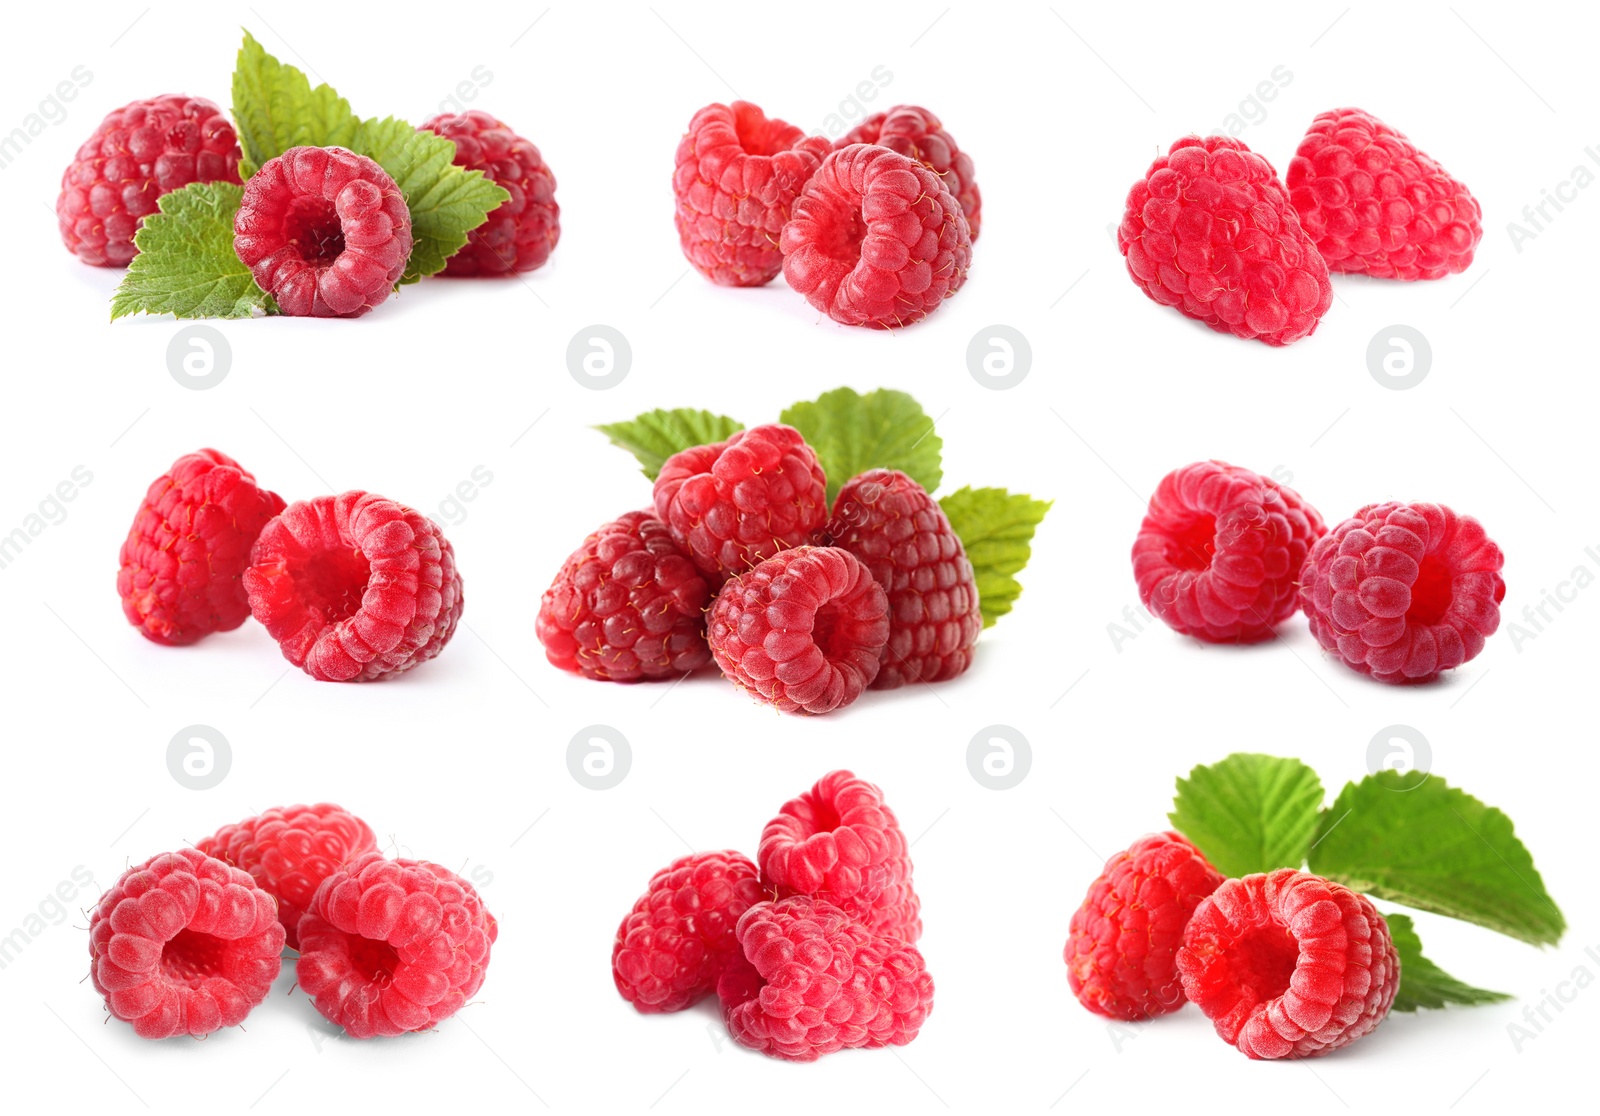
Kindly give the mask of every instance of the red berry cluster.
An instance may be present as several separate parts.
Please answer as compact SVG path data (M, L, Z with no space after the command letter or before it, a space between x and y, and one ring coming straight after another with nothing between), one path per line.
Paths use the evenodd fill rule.
M385 300L401 277L413 246L411 214L399 185L375 160L341 147L296 146L265 162L248 180L234 221L236 254L285 316L358 317ZM102 266L126 266L138 252L133 237L163 195L196 182L239 183L240 148L234 128L217 105L200 98L169 95L131 103L107 115L64 172L56 210L63 242L79 259ZM420 127L454 142L454 165L481 172L512 195L475 228L444 268L447 276L500 276L528 272L543 265L560 238L559 207L554 198L555 180L536 147L491 115L478 110L435 116Z
M784 807L763 830L756 863L733 851L684 856L656 874L618 929L612 952L612 976L622 997L644 1014L683 1010L715 991L733 1039L745 1047L788 1060L809 1061L841 1049L905 1045L915 1038L932 1007L933 981L915 944L922 929L905 836L878 788L846 771L834 771Z
M842 324L890 329L921 321L964 284L980 222L981 202L971 161L929 110L905 104L871 117L834 144L766 114L755 104L736 100L732 105L712 104L696 112L678 147L673 181L676 225L684 255L707 279L724 286L763 286L779 273L817 309Z
M463 613L462 583L452 547L436 524L415 510L371 493L354 491L289 504L256 484L255 478L227 455L208 449L184 456L151 485L122 546L118 585L125 615L149 640L168 645L189 644L211 633L233 630L253 614L276 640L288 660L319 681L372 681L406 671L438 655L453 635Z
M727 441L685 449L666 460L654 484L654 510L629 513L597 530L568 558L543 596L537 633L551 664L595 680L634 681L679 677L714 660L731 682L784 712L819 714L849 705L867 689L948 680L968 669L983 624L972 566L939 503L911 478L894 470L870 470L843 486L829 515L823 470L814 451L795 428L774 424L736 432Z
M1134 573L1144 607L1174 630L1212 643L1248 643L1275 637L1275 627L1300 608L1319 643L1353 669L1388 683L1425 683L1475 657L1499 625L1499 603L1504 599L1503 554L1476 520L1438 504L1390 502L1368 505L1329 531L1315 509L1289 487L1243 468L1211 460L1192 464L1167 474L1152 497L1132 550Z
M1390 1010L1400 983L1399 959L1384 919L1366 897L1329 880L1290 868L1225 880L1194 845L1176 832L1147 835L1110 859L1072 918L1065 955L1071 989L1086 1009L1120 1021L1141 1021L1179 1009L1186 1000L1194 1002L1213 1023L1218 1035L1253 1059L1315 1057L1344 1046L1372 1031Z
M130 1023L141 1038L196 1037L239 1023L264 998L280 972L283 945L298 949L296 979L323 1016L357 1039L427 1030L460 1010L482 984L499 927L469 882L428 861L384 858L367 823L332 803L274 809L221 829L194 847L158 855L126 872L102 896L90 918L91 979L111 1015Z
M1481 208L1468 189L1400 133L1363 110L1348 107L1317 115L1281 181L1270 163L1236 138L1190 136L1176 141L1129 191L1117 238L1130 275L1147 296L1221 332L1283 346L1312 333L1333 301L1329 271L1405 280L1435 279L1466 270L1482 237Z

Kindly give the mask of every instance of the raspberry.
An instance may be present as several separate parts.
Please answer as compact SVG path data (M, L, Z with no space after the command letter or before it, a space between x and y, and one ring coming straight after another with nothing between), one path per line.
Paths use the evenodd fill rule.
M258 487L254 477L230 457L210 448L180 457L168 471L151 484L122 545L117 587L126 618L149 640L171 646L190 644L210 633L237 629L251 614L241 576L248 564L251 547L265 524L286 507L279 495Z
M960 204L933 169L885 147L856 143L831 153L799 196L779 240L786 281L816 308L842 324L889 329L919 322L963 285L971 258L971 235Z
M1210 642L1250 643L1271 637L1275 625L1291 616L1296 606L1297 578L1311 546L1327 530L1320 515L1293 490L1246 469L1211 460L1182 467L1165 476L1151 500L1131 554L1141 602L1174 631Z
M1186 928L1176 960L1185 993L1212 1021L1219 1036L1253 1059L1312 1057L1343 1047L1373 1030L1389 1011L1400 982L1400 963L1385 921L1367 898L1331 881L1291 868L1228 880L1199 905Z
M1200 902L1223 882L1223 877L1189 841L1173 831L1148 835L1109 859L1072 918L1064 954L1071 989L1086 1009L1118 1020L1139 1021L1179 1009L1184 1001L1175 959L1187 922Z
M1483 235L1480 206L1469 190L1399 132L1362 110L1351 108L1322 112L1314 120L1287 169L1286 184L1303 228L1316 244L1331 271L1407 280L1435 279L1466 270Z
M209 100L181 95L166 95L130 103L108 114L82 146L64 172L56 207L60 234L67 248L82 261L96 266L123 267L138 253L133 240L145 217L157 211L159 197L195 182L239 183L238 166L241 154L234 130L225 112Z
M805 135L800 129L777 118L768 119L757 105L737 100L732 105L712 104L696 112L678 146L673 180L676 224L683 252L691 264L714 283L727 286L761 286L775 277L784 265L776 244L797 195L830 151L826 138Z
M392 1036L428 1029L459 1011L481 986L499 927L470 884L442 866L419 860L386 858L374 852L364 854L338 869L321 884L299 926L298 984L313 998L319 1013L354 1037Z
M280 645L286 658L317 680L370 681L408 670L438 655L454 633L463 611L462 584L450 543L431 520L406 506L370 493L355 491L293 503L263 528L243 577L253 614Z
M890 689L909 683L945 681L968 670L983 625L974 571L942 508L915 480L895 470L875 469L853 478L839 491L828 528L832 544L846 549L864 563L888 596L890 635L873 688Z
M873 931L914 943L921 937L920 902L912 886L912 868L905 836L879 788L843 769L824 776L811 790L786 803L764 829L758 852L762 886L780 898L798 894L836 905Z
M639 898L617 931L612 958L613 978L620 994L641 1013L675 1012L684 1009L715 990L720 976L740 954L735 930L739 917L762 896L755 865L735 851L693 854L679 859L652 877L645 894Z
M853 703L876 677L890 630L886 595L860 560L840 548L803 546L783 552L726 583L710 611L707 636L717 664L734 684L787 713L823 714Z
M731 1035L743 1046L786 1060L809 1062L836 1050L905 1045L915 1038L933 1007L934 986L919 950L901 940L874 933L833 904L804 896L753 905L740 919L736 930L743 957L719 980L718 993Z
M227 825L196 845L197 850L247 872L256 885L276 899L278 918L284 928L288 947L298 949L297 926L321 881L356 855L377 850L375 835L367 823L335 805L325 803L312 806L299 805L272 809L233 825Z
M697 669L711 660L705 637L705 611L711 594L705 579L672 537L665 524L646 511L628 513L598 529L568 558L544 594L536 624L537 635L552 665L594 679L626 682L673 677Z
M1319 643L1354 669L1388 683L1427 682L1477 656L1499 623L1499 604L1504 599L1503 554L1478 521L1439 504L1390 502L1365 506L1316 543L1302 572L1299 602Z
M797 430L777 423L737 432L724 442L694 447L675 454L664 463L654 485L655 512L716 589L730 576L741 574L784 549L806 543L827 517L825 476L815 454Z
M1327 265L1303 228L1271 164L1235 138L1190 136L1174 142L1168 155L1158 157L1128 195L1117 239L1132 279L1152 300L1172 307L1218 331L1283 346L1311 334L1333 301Z
M342 148L300 146L266 162L248 181L234 222L236 254L251 271L257 284L274 297L281 312L290 316L357 317L383 302L401 277L412 248L412 223L404 196L392 178L373 160Z
M185 1034L198 1037L239 1023L265 998L280 969L284 934L273 899L244 872L189 848L158 855L124 873L101 897L90 919L91 980L113 1016L130 1023L141 1038L160 1039Z
M941 122L928 109L910 105L902 105L869 117L834 144L836 150L857 143L875 144L886 147L927 166L938 174L952 195L956 197L968 222L971 242L978 240L981 217L981 196L975 181L973 161L970 156L959 149L953 137L944 131Z
M442 113L419 127L449 139L457 145L453 164L481 172L512 195L468 235L467 244L451 256L442 274L446 276L506 275L532 271L544 264L560 239L559 207L554 198L555 180L536 146L487 113L475 110L458 114Z

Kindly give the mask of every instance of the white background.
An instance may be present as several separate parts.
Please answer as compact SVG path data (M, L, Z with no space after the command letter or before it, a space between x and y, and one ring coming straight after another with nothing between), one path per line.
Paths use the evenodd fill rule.
M94 479L0 576L7 733L0 935L44 908L43 930L0 969L0 1029L12 1098L194 1112L406 1105L679 1111L1084 1110L1126 1105L1501 1111L1576 1089L1600 1028L1600 991L1583 991L1519 1050L1506 1028L1580 966L1600 975L1600 918L1588 825L1596 772L1590 687L1600 590L1586 589L1528 641L1500 632L1476 661L1426 689L1384 689L1323 656L1297 616L1271 646L1207 649L1156 626L1116 644L1107 630L1136 599L1127 556L1145 498L1169 468L1212 456L1285 476L1332 521L1387 497L1441 501L1479 517L1507 553L1508 621L1593 559L1594 251L1600 189L1585 189L1517 252L1505 226L1572 175L1600 134L1590 79L1594 20L1572 12L1383 4L1117 10L1113 5L472 6L471 14L281 2L268 8L33 7L6 17L0 134L18 125L79 64L93 79L0 173L5 210L6 416L0 444L0 534L18 526L77 465ZM648 502L648 483L589 426L658 406L704 406L756 423L838 384L911 390L939 421L948 486L995 484L1053 499L1017 611L985 634L974 670L956 683L872 695L825 721L779 718L706 673L676 687L589 684L548 667L532 633L538 598L564 556L598 523ZM1163 822L1175 775L1241 748L1302 756L1336 789L1366 772L1368 740L1396 722L1427 736L1435 773L1508 810L1572 927L1560 948L1542 951L1426 914L1416 920L1430 956L1460 978L1522 997L1512 1004L1394 1018L1354 1048L1312 1063L1252 1064L1218 1041L1194 1008L1142 1028L1111 1031L1070 997L1060 955L1069 917L1104 857ZM218 322L233 355L226 381L197 393L168 376L171 319L107 320L116 273L80 266L59 244L52 210L61 170L103 114L131 99L180 90L225 102L241 23L280 57L335 85L361 115L430 116L483 66L475 101L539 144L558 179L564 236L549 265L520 282L425 281L355 322ZM428 1036L362 1043L333 1036L286 972L243 1030L150 1045L111 1020L87 983L86 909L124 867L272 805L326 799L358 811L401 853L438 860L478 881L503 930L479 1001ZM615 996L608 967L613 930L655 868L691 849L753 846L780 803L841 765L882 784L914 844L938 1006L920 1038L905 1050L843 1053L803 1068L731 1048L712 1008L640 1018ZM1355 103L1397 125L1471 186L1485 209L1486 238L1466 275L1414 286L1336 277L1337 300L1315 336L1283 351L1213 333L1147 301L1128 280L1109 234L1129 185L1174 138L1248 114L1242 138L1281 169L1316 112ZM893 76L872 107L929 105L975 158L986 211L967 287L928 322L892 336L834 326L784 287L724 291L687 272L672 229L669 181L677 137L697 107L740 95L816 131L880 65ZM289 500L361 486L416 505L444 521L466 579L466 625L442 658L392 684L331 686L292 671L255 624L184 650L155 647L125 625L112 590L118 546L144 489L176 456L206 444L226 450ZM968 741L990 724L1012 725L1032 742L1032 770L1015 790L986 790L967 772ZM1424 331L1435 361L1420 387L1393 392L1368 375L1368 341L1396 322ZM619 387L594 392L567 373L567 343L593 322L625 332L634 364ZM167 772L168 740L196 722L228 737L233 767L214 790L184 790ZM1010 391L987 390L966 369L968 341L997 322L1031 339L1032 372ZM615 790L586 790L567 773L568 741L597 722L631 741L632 769ZM440 504L480 465L494 475L465 512ZM80 866L95 879L57 916L47 897ZM1293 75L1270 102L1247 100L1278 66Z

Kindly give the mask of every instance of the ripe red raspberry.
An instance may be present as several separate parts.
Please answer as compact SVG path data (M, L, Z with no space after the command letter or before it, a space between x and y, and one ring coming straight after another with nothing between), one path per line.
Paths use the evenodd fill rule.
M854 144L829 154L797 199L779 240L786 281L816 308L842 324L888 329L913 324L931 313L964 284L971 257L971 235L960 204L933 169L878 145Z
M732 105L712 104L696 112L678 146L673 181L676 223L683 253L695 268L718 285L759 287L774 278L784 266L776 243L796 197L829 152L829 142L776 118L768 119L757 105L737 100Z
M241 151L226 113L209 100L181 95L166 95L131 103L107 115L64 171L56 208L60 233L67 248L82 261L96 266L125 267L137 253L133 240L145 217L157 211L159 197L195 182L239 183L238 167Z
M1253 1059L1315 1057L1344 1046L1373 1030L1389 1011L1400 982L1400 963L1386 923L1368 899L1336 883L1286 867L1273 872L1227 880L1198 906L1187 927L1176 959L1185 993L1213 1023L1219 1036Z
M1356 670L1389 683L1427 682L1477 656L1499 623L1499 603L1504 599L1503 554L1478 521L1438 504L1389 502L1365 506L1316 543L1302 572L1299 602L1319 643Z
M463 609L462 583L450 543L431 519L403 505L370 493L353 491L291 504L262 530L243 578L253 614L280 645L287 659L321 681L370 681L408 670L436 656L454 634Z
M1165 476L1151 500L1131 554L1141 602L1173 630L1210 642L1249 643L1271 637L1274 626L1294 613L1299 573L1311 546L1327 530L1320 515L1293 490L1246 469L1211 460L1182 467Z
M1172 307L1218 331L1283 346L1311 334L1333 301L1326 263L1305 231L1271 165L1236 138L1188 136L1177 141L1130 190L1117 239L1133 281L1154 301Z
M808 1062L841 1049L903 1046L915 1038L933 1007L934 984L919 950L897 938L875 933L831 903L804 896L753 905L739 921L737 931L742 957L720 979L717 990L733 1040L744 1046L786 1060Z
M1467 188L1397 131L1361 109L1348 108L1318 114L1287 168L1286 184L1305 231L1316 244L1331 271L1407 280L1435 279L1466 270L1483 235L1480 206Z
M673 455L663 465L654 485L655 514L666 523L674 539L717 588L730 576L743 573L786 548L805 544L828 517L825 476L815 454L797 430L780 424L770 424L735 433L725 442L693 447Z
M1189 841L1174 831L1147 835L1109 859L1072 918L1064 954L1071 989L1086 1009L1116 1020L1139 1021L1176 1010L1185 1002L1175 959L1186 924L1200 902L1223 882L1223 877Z
M431 1028L459 1011L482 985L499 927L470 884L445 868L422 860L386 859L376 852L361 855L330 875L318 889L299 926L298 984L313 998L319 1013L354 1037L393 1036Z
M893 150L931 168L960 203L968 222L971 242L978 240L981 218L981 197L976 183L973 162L970 156L959 149L953 137L945 132L940 121L928 109L911 105L902 105L869 117L834 144L836 150L857 143L876 144Z
M906 838L879 788L843 769L824 776L812 789L789 801L764 828L758 852L762 886L778 898L801 895L832 903L863 923L869 930L914 943L921 937L920 902L912 886L912 867Z
M716 990L718 979L740 954L735 929L741 915L762 897L756 868L746 857L734 851L693 854L679 859L655 875L617 931L612 957L613 979L620 994L642 1014L680 1011Z
M249 563L251 548L264 525L286 507L279 495L258 487L254 477L230 457L210 448L182 456L150 486L121 547L117 586L126 618L150 641L174 646L192 643L209 633L237 629L251 614L241 575Z
M841 548L804 546L786 550L727 583L717 597L709 615L707 637L716 662L731 682L784 713L822 714L853 703L876 677L890 630L887 597L864 564Z
M91 980L113 1016L130 1023L141 1038L160 1039L186 1034L198 1037L239 1023L265 998L280 969L284 934L273 898L242 871L188 848L158 855L126 871L100 898L90 918Z
M559 207L554 198L556 182L536 146L487 113L476 110L458 114L442 113L419 127L452 140L456 146L454 165L479 171L510 193L510 199L491 212L485 222L469 232L467 244L450 258L442 274L446 276L498 276L531 271L544 264L560 239Z
M628 682L675 677L703 666L711 659L705 636L705 613L711 593L704 577L672 538L665 524L648 512L631 512L599 528L566 560L542 599L535 630L551 664L592 679Z
M384 301L403 274L412 246L411 218L403 194L392 178L373 160L342 148L301 146L267 161L248 181L234 222L236 254L252 273L257 284L274 297L283 315L355 318Z
M840 490L826 531L832 544L848 550L864 563L888 596L890 635L873 688L890 689L909 683L946 681L968 670L983 625L973 567L940 505L916 481L897 471L876 468L852 479Z
M248 873L254 882L276 900L278 917L284 928L288 947L298 949L297 926L322 880L357 855L377 850L375 835L367 823L335 805L324 803L311 806L299 805L272 809L236 824L223 826L214 835L197 843L196 849Z

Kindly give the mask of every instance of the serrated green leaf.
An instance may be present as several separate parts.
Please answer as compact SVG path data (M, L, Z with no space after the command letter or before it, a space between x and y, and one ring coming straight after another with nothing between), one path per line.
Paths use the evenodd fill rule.
M1469 921L1534 944L1556 944L1566 927L1565 918L1550 898L1528 851L1516 836L1510 819L1501 811L1433 776L1416 785L1414 775L1385 770L1348 785L1322 815L1310 855L1310 870L1376 897Z
M466 243L468 233L486 220L489 213L511 198L509 193L476 170L468 171L453 165L455 143L432 132L419 131L403 120L390 118L363 120L351 144L352 149L375 160L396 182L405 197L412 221L413 249L400 283L411 283L442 270L450 257Z
M1475 1005L1504 1001L1512 998L1509 994L1477 988L1464 983L1451 976L1422 954L1422 947L1411 918L1405 914L1392 913L1385 916L1392 939L1400 959L1401 982L1392 1006L1397 1011L1414 1012L1420 1009L1438 1009L1450 1004Z
M922 407L908 393L880 388L863 396L845 386L826 393L813 402L799 402L784 410L779 420L797 429L817 453L827 479L827 499L830 509L837 494L847 481L872 468L899 469L932 493L942 482L942 442Z
M745 427L736 420L707 411L683 408L672 410L659 409L644 413L629 421L600 425L595 428L605 434L612 443L633 453L647 479L655 480L667 458L680 451L695 446L722 441Z
M312 88L306 75L295 67L278 61L247 31L237 57L232 86L232 109L242 152L239 175L246 179L268 160L296 145L351 147L360 125L348 102L325 83Z
M240 261L233 248L233 221L243 193L242 186L225 183L195 183L163 195L158 202L159 213L148 215L133 241L139 250L112 298L112 320L134 313L171 314L178 318L240 318L278 312L274 300L256 284L249 269Z
M962 542L975 573L985 629L1012 609L1023 588L1016 578L1031 557L1031 540L1052 502L1036 500L1024 494L1013 494L1002 488L963 488L940 499L939 503Z
M1235 877L1287 867L1298 869L1304 864L1325 792L1316 771L1298 760L1251 753L1235 753L1215 764L1195 766L1186 778L1179 778L1170 822L1196 844L1225 876Z

